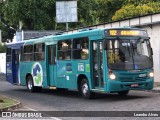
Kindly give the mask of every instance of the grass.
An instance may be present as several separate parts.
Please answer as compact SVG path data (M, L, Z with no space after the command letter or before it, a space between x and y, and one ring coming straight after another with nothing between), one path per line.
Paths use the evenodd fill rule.
M0 109L2 109L13 106L15 103L16 105L16 101L13 100L6 97L2 95L0 95Z

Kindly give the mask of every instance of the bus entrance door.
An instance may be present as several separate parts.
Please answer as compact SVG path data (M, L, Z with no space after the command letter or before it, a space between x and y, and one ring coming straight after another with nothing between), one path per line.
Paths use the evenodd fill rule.
M56 45L49 45L48 48L48 77L49 75L48 80L48 86L55 86L56 84L56 59L55 61L56 57Z
M92 45L92 49L93 49L92 51L93 55L92 53L93 57L93 63L92 61L93 65L93 76L92 74L93 78L93 83L94 87L92 88L96 89L100 89L104 88L103 75L103 52L101 51L103 51L102 47L103 49L102 45L102 41L94 41Z

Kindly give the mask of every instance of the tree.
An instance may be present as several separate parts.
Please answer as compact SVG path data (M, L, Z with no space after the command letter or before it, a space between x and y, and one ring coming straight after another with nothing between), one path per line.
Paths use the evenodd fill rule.
M0 53L4 53L5 51L6 46L1 44L0 45Z
M112 17L118 9L119 9L123 6L125 1L123 0L97 0L98 2L98 8L97 12L99 20L99 22L107 22L112 21Z
M117 20L129 18L140 16L149 14L153 13L160 12L160 3L158 2L152 2L148 1L148 2L145 0L140 0L142 1L147 4L143 4L139 2L136 2L136 4L129 4L125 5L120 9L113 15L112 20L115 20L113 21Z
M99 21L97 17L97 7L98 5L97 0L79 0L78 3L78 13L79 23L81 27L83 27L93 25L99 23Z
M55 12L54 8L55 4L55 0L38 0L40 1L34 0L6 0L4 5L3 8L4 19L9 23L9 26L14 26L17 30L19 27L19 23L20 21L23 25L22 29L31 30L43 30L52 29L54 28L53 24L54 20Z
M12 30L8 24L8 22L4 19L3 8L4 4L5 6L4 1L5 0L1 0L0 3L0 29L2 33L2 42L4 42L8 39L11 40L13 38L15 31L13 28Z
M46 1L41 0L37 1L38 0L1 0L0 5L0 28L2 31L2 40L5 41L8 39L12 40L15 33L17 29L30 30L47 30L54 29L55 17L55 0L44 0ZM23 26L20 26L20 22L21 24Z
M26 30L57 30L55 29L65 30L65 24L59 23L61 24L57 24L56 21L55 0L1 0L0 3L0 15L1 19L0 24L0 28L2 31L2 38L4 38L4 40L8 39L12 39L15 32L15 30L21 29ZM85 27L97 24L104 22L109 22L113 20L118 20L148 14L158 12L160 11L160 5L159 0L78 0L78 20L80 20L76 23L69 23L69 28L73 28Z

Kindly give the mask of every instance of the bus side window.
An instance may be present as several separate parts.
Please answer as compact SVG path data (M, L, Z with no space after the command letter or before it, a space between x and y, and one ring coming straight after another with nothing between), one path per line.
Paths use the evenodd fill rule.
M86 38L78 38L73 40L73 44L74 42L73 47L73 59L88 59L88 38L84 37Z
M81 54L81 59L88 59L88 53L89 55L88 49L82 49Z
M44 43L38 43L40 44L35 44L34 47L34 60L37 61L43 61L45 59L44 55L45 47Z
M70 40L62 40L64 41L59 41L58 44L58 60L70 60L71 58L71 53L72 45L72 41Z
M19 64L19 50L15 50L15 64Z
M28 46L24 46L23 56L23 58L24 56L23 61L32 61L33 59L33 45L26 45Z
M7 53L6 58L7 63L8 62L11 62L11 48L7 48L6 55Z

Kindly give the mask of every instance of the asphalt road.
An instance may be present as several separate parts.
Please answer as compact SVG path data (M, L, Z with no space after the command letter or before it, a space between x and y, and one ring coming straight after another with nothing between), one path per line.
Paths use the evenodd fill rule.
M78 93L79 92L71 91L64 91L48 90L44 90L40 93L32 93L28 92L25 86L16 86L9 83L5 81L5 78L0 75L0 94L2 94L17 100L21 102L24 108L27 108L27 110L46 111L160 111L160 94L158 93L149 92L143 91L130 91L130 92L127 96L123 97L121 97L117 94L104 94L100 95L100 94L96 95L96 98L91 100L86 100L81 97ZM73 119L71 118L63 118L66 119ZM81 118L76 118L77 120ZM157 117L154 119L158 119ZM94 118L92 119L96 119L98 118ZM123 118L125 119L127 120L127 118ZM159 115L160 117L160 112ZM110 119L112 118L107 118Z

